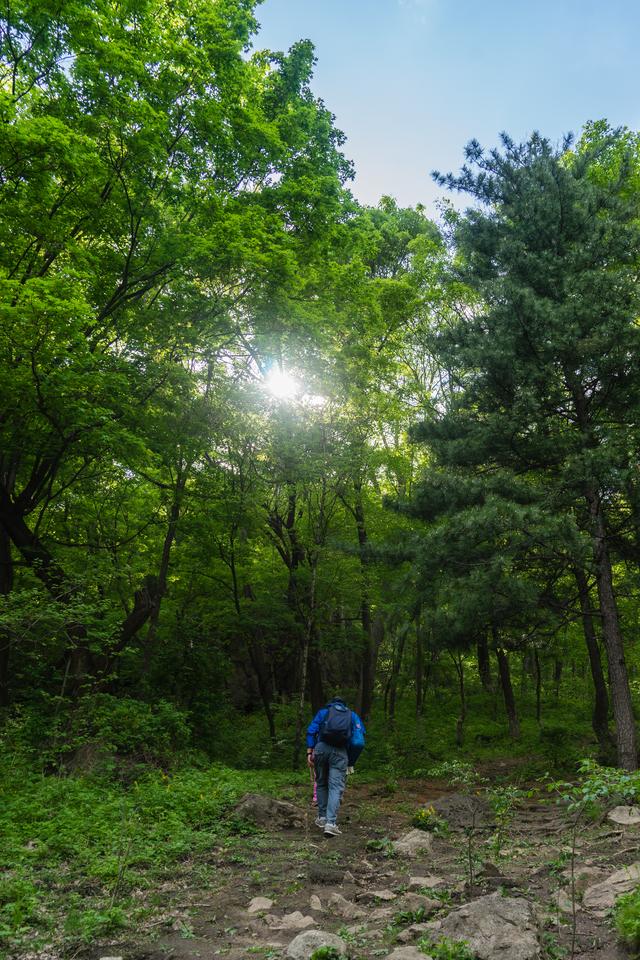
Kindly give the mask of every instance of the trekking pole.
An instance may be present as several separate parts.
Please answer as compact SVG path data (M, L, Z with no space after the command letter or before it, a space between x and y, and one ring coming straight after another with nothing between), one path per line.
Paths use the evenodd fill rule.
M310 766L309 768L310 780L312 787L312 794L311 805L314 806L317 804L316 781L315 773L315 769Z

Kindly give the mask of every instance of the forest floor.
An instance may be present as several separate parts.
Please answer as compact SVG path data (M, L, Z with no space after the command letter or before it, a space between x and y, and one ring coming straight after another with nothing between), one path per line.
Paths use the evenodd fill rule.
M74 952L78 960L120 957L124 960L185 960L221 957L236 960L284 958L299 924L341 935L355 960L393 956L401 943L417 944L426 931L417 921L439 919L462 905L492 893L527 900L532 905L541 957L556 960L570 956L573 931L571 872L572 833L569 815L549 797L534 792L520 799L497 847L496 825L488 806L433 781L401 781L393 793L384 785L357 783L357 774L348 784L341 811L342 836L326 839L314 824L315 810L302 786L288 788L283 799L298 804L302 826L256 830L230 837L210 851L208 882L199 882L197 865L186 859L154 895L161 916L140 925L137 935ZM640 827L620 827L604 818L582 824L576 836L574 877L576 881L575 956L587 960L614 960L629 956L618 943L609 917L594 914L580 904L584 888L637 861ZM410 858L394 853L391 842L411 830L416 809L433 804L450 826L449 835L434 837L431 850ZM253 914L249 904L258 896L274 902ZM470 802L478 812L470 843ZM469 854L476 877L469 883ZM394 956L418 956L405 948ZM427 878L427 888L411 878ZM506 772L485 770L485 777Z

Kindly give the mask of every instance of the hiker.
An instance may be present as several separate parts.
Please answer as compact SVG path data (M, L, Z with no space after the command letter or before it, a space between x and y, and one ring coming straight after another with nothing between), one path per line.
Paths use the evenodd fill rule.
M345 786L348 767L352 769L364 747L365 727L355 711L350 710L341 698L335 697L317 713L307 729L307 757L309 766L315 769L317 789L318 813L315 824L324 831L324 836L335 836L342 833L336 823L338 811Z

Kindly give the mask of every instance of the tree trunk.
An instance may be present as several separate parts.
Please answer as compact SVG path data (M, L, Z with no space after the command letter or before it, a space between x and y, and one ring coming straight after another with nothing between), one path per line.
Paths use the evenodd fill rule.
M477 639L477 657L479 677L483 688L486 692L492 692L491 661L487 635L484 631Z
M377 651L373 634L369 592L369 581L367 545L368 539L362 497L362 484L360 480L354 480L355 497L353 515L355 520L358 540L361 575L361 602L360 607L363 643L361 656L360 679L360 685L358 701L358 711L362 719L366 722L369 718L373 697Z
M536 720L539 725L541 721L541 667L537 649L534 648L534 659L535 681L536 713Z
M593 484L587 484L584 493L590 516L593 555L602 627L602 635L607 657L611 700L616 727L616 739L618 762L623 769L634 770L638 768L638 756L635 720L624 652L624 647L613 583L613 575L608 545L605 518L600 493ZM577 421L583 436L585 448L593 450L600 442L594 431L589 416L588 404L583 385L578 380L573 370L567 367L565 371L565 378L574 400Z
M302 745L302 735L305 707L305 696L309 659L309 654L314 623L315 611L315 593L317 565L314 561L312 566L311 581L309 599L309 615L300 654L300 689L294 741L293 760L293 769L298 770Z
M609 699L593 619L588 582L584 570L576 567L574 571L579 593L584 635L588 653L595 694L594 706L592 716L592 725L600 746L604 758L608 756L614 743L608 724L609 706Z
M460 699L460 718L463 723L466 719L466 697L465 690L464 667L464 663L462 655L457 655L451 654L451 658L455 669L458 680L459 693Z
M246 642L250 661L255 674L259 692L269 729L269 736L274 745L276 741L275 715L272 708L273 688L267 665L265 661L261 632L256 630L254 636L248 635ZM230 563L234 601L238 618L242 617L235 563L235 558L232 553ZM247 600L255 601L255 596L250 584L244 584L243 595Z
M155 601L149 617L148 628L144 643L144 674L147 675L150 665L152 652L156 637L162 601L167 591L167 579L172 549L180 516L181 506L187 478L187 469L181 467L178 473L169 515L169 520L164 540L157 580L157 592Z
M554 659L553 672L553 680L555 688L555 695L556 699L559 699L560 687L563 669L563 660L557 657Z
M317 632L314 624L310 641L309 658L309 667L307 677L307 685L309 697L314 714L325 705L327 698L324 691L324 687L322 675L322 664L318 644Z
M508 656L502 647L496 645L496 655L498 664L500 680L509 727L509 732L512 739L516 740L520 738L520 730L515 701L511 680Z
M420 614L419 609L415 621L416 647L415 670L415 688L416 710L416 717L421 717L423 709L424 666L424 640Z
M607 538L603 513L599 497L590 490L588 498L592 521L594 559L601 618L603 639L607 655L611 699L616 726L616 738L618 762L621 767L628 770L635 770L638 766L638 757L635 720L624 652L624 646L619 623L619 618L613 585L613 577L607 542Z
M398 641L397 646L393 660L391 678L390 677L388 716L390 723L393 724L395 715L398 681L402 664L407 633L407 627L401 627L398 637Z
M0 525L0 596L8 596L11 592L13 585L13 568L10 539L4 528ZM8 631L4 632L0 631L0 707L7 707L10 701L10 666L11 638Z

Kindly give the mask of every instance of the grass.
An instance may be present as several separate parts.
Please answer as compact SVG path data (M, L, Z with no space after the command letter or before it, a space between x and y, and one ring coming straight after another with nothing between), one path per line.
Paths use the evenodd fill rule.
M0 951L31 952L51 943L60 954L71 953L84 943L125 934L132 924L141 926L165 907L154 891L182 872L202 885L214 885L218 859L211 852L224 845L224 860L256 868L255 860L247 850L247 839L255 852L262 840L251 826L229 815L237 799L247 790L294 797L301 784L308 785L306 770L295 776L287 771L291 761L295 710L282 705L278 710L278 745L270 747L261 713L241 717L230 711L221 714L215 746L219 760L168 771L172 756L190 755L179 748L185 736L182 719L168 708L155 713L134 702L116 703L100 697L78 728L78 742L93 738L109 750L112 761L91 774L64 777L52 772L60 748L56 738L48 753L37 750L46 739L47 723L37 713L5 725L0 743L4 751L0 771ZM520 703L522 738L516 744L509 739L499 699L470 691L464 745L456 745L457 697L453 689L429 700L424 716L416 720L411 702L400 703L393 728L378 710L369 726L367 747L357 768L357 780L380 783L392 795L402 777L423 777L442 758L468 761L475 765L519 758L518 777L531 779L551 769L575 770L575 759L595 751L587 700L544 703L542 728L536 722L532 703L525 698ZM155 744L155 765L136 763L139 740ZM392 855L389 839L369 840L368 849ZM375 819L379 806L371 802L360 810L360 819ZM222 759L232 756L233 770ZM126 765L114 762L125 753ZM124 739L122 730L137 729Z
M62 777L30 774L25 766L5 766L0 769L0 834L4 838L0 854L0 951L33 951L54 943L61 951L70 951L74 946L118 934L134 924L140 925L158 910L153 890L185 868L192 878L195 869L202 882L212 879L216 871L211 852L222 843L233 846L245 831L238 821L225 816L247 790L275 793L292 780L291 774L238 771L217 765L202 770L184 769L169 774L155 769L141 769L139 778L127 785L105 776Z

